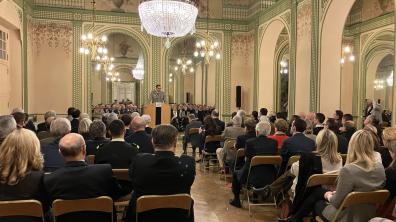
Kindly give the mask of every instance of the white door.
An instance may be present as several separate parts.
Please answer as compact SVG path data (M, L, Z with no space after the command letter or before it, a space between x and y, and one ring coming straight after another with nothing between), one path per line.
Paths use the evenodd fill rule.
M11 87L9 72L8 51L8 34L5 29L1 25L0 28L0 85L0 115L10 114L10 106L9 108Z
M113 94L113 101L116 100L120 101L125 100L129 100L133 102L134 103L136 103L136 92L135 83L133 82L113 82L112 88L113 90L112 96Z

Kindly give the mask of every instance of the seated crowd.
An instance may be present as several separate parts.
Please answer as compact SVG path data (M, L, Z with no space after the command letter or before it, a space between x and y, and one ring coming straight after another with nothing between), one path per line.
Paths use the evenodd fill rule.
M109 196L115 201L126 196L129 200L124 221L136 221L136 201L140 196L151 195L189 194L195 178L196 163L201 161L204 168L211 163L205 159L218 160L220 174L231 174L233 199L229 201L232 206L241 208L241 190L250 189L253 203L275 201L276 207L288 209L278 216L281 221L301 221L309 215L317 216L324 221L331 221L347 195L352 192L364 192L386 189L391 193L387 202L379 209L372 205L357 205L342 211L342 221L367 221L376 216L393 219L392 214L396 192L396 127L382 128L379 120L373 115L367 115L363 129L359 130L352 116L337 110L331 118L321 113L295 114L289 120L286 113L268 113L267 109L263 108L248 115L242 109L233 114L230 122L226 123L219 119L219 112L212 107L188 104L172 105L174 120L171 125L158 125L153 129L149 128L150 116L142 115L135 111L117 112L128 108L122 102L100 114L100 118L92 121L89 116L74 108L68 108L68 118L58 117L53 110L44 114L44 123L29 125L22 109L15 109L10 116L0 116L0 200L35 199L41 201L46 221L52 221L51 205L57 199L71 200ZM194 221L193 204L189 213L176 209L165 209L139 214L139 221ZM87 212L79 212L61 216L63 221L106 221L110 215ZM336 186L320 186L306 187L310 177L315 174L338 174ZM251 166L251 161L258 156L280 157L279 165L267 164ZM112 169L128 169L129 180L115 179ZM180 157L175 155L178 133L183 130L183 153ZM191 143L193 158L186 154ZM94 157L93 163L88 164L88 157ZM244 156L237 155L242 148ZM290 163L297 155L299 160ZM199 156L195 161L197 147Z

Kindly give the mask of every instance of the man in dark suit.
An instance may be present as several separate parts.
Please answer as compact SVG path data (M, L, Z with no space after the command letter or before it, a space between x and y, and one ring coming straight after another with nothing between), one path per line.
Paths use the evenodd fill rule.
M214 119L220 130L220 132L223 132L225 128L225 123L219 119L219 112L217 110L213 110L211 114L212 118Z
M344 136L339 134L339 126L337 122L334 118L328 118L328 119L326 122L326 126L327 128L335 133L337 137L338 143L338 152L344 154L346 154L348 149L348 141Z
M105 144L98 149L95 155L95 164L110 164L113 169L128 169L133 160L136 156L138 152L137 146L133 146L124 140L125 126L121 120L113 120L109 126L109 130L112 138L111 142ZM128 193L132 191L132 189L130 181L119 180L124 192Z
M52 202L56 199L64 199L68 200L79 199L93 198L101 196L109 196L115 200L122 196L120 185L117 182L112 176L112 170L110 165L89 165L84 161L86 152L85 142L82 136L74 133L70 133L62 138L59 143L60 153L66 162L65 166L54 172L44 177L44 185L48 195L50 202ZM104 221L103 218L109 218L110 215L103 213L103 214L96 212L80 212L61 216L61 221L83 221L87 222L100 221Z
M125 141L135 146L137 146L140 153L154 153L154 148L152 143L152 139L150 135L146 133L145 129L146 127L146 123L142 117L139 116L134 118L131 124L132 129L134 133L128 137L126 137Z
M191 187L195 178L195 162L193 158L186 155L179 157L175 156L175 152L177 141L178 130L174 126L168 125L160 125L153 129L152 136L155 149L155 154L138 154L129 169L129 173L133 186L134 191L128 208L126 221L135 221L136 200L141 196L146 195L157 195L190 194ZM194 214L191 210L189 217L184 210L172 209L162 209L139 214L139 221L169 221L180 222L193 221Z
M52 141L44 143L41 142L41 151L43 155L44 159L44 171L49 172L55 171L59 168L64 166L64 161L59 152L59 143L60 139L71 131L71 126L69 120L65 118L58 118L53 120L50 127L50 131L53 138L47 138L48 140L51 139Z
M50 129L50 124L51 122L49 120L50 117L54 117L55 119L56 115L56 112L52 110L48 111L44 114L44 122L38 124L37 127L37 133L41 132L42 131L48 131L49 133Z
M232 191L234 195L234 199L230 200L230 204L236 207L241 208L240 198L239 198L242 185L247 183L255 187L262 187L273 182L276 177L276 170L275 166L271 165L267 165L257 166L252 169L249 181L247 181L248 174L250 166L251 159L255 156L272 155L276 155L277 151L277 141L267 137L271 131L271 125L267 122L261 122L256 125L256 133L257 137L250 139L246 141L246 147L245 151L246 161L244 165L241 170L238 170L233 173L232 186Z
M191 135L190 137L189 133L190 129L197 128L201 128L202 126L202 122L197 119L195 115L196 114L189 114L188 116L189 120L189 124L186 127L185 132L184 130L183 145L183 154L187 154L187 145L190 141L192 146L193 151L193 155L195 156L195 152L197 147L201 147L202 138L201 137L199 133L196 135Z
M130 129L131 125L130 127L132 120L132 118L130 114L123 114L120 119L122 120L125 126L125 138L126 138L131 135L133 134L133 130Z
M315 114L314 123L313 133L314 135L318 135L318 134L324 127L323 122L324 124L325 119L325 115L322 113L317 113Z
M73 109L72 116L73 119L71 121L71 132L74 133L78 133L79 123L79 118L81 113L79 109L75 109L74 111Z
M314 151L316 146L314 141L306 136L302 133L306 130L306 121L299 118L298 118L292 122L291 132L293 136L285 140L284 141L281 149L282 163L281 167L278 173L278 175L282 175L286 169L288 161L291 156L296 155L303 153L309 153L313 151Z

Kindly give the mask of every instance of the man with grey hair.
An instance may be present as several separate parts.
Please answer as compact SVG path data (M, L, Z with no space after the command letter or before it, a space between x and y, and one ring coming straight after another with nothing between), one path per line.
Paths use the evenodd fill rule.
M90 126L89 131L90 134L92 138L91 140L86 141L86 147L87 155L95 155L98 149L105 144L109 143L111 141L107 139L106 138L106 125L100 120L94 120Z
M17 128L17 125L15 120L12 115L2 115L4 116L0 116L0 145L7 136L13 131Z
M134 133L126 138L125 141L133 145L133 144L137 146L139 150L139 153L154 153L154 148L152 142L152 137L148 134L145 132L146 122L142 117L138 116L133 119L131 123L131 127Z
M145 114L141 116L145 122L146 125L145 130L147 134L151 134L152 132L152 128L150 127L151 119L150 115L146 114Z
M215 121L217 125L220 129L221 132L224 131L225 127L225 123L219 119L219 114L218 110L214 109L216 110L214 110L211 112L211 116Z
M246 160L244 165L241 170L235 171L233 175L232 186L232 191L234 195L234 199L230 201L230 204L234 206L240 208L241 206L240 197L240 192L242 185L248 183L248 185L255 187L263 187L266 185L270 184L275 180L277 171L273 165L262 165L253 167L250 173L249 180L247 182L247 178L250 166L251 159L255 156L272 155L277 155L277 141L267 137L271 131L271 125L267 122L259 122L256 126L256 133L257 137L250 139L246 141L245 156Z
M57 118L52 121L50 128L51 136L52 134L52 141L48 143L47 139L51 139L49 138L45 139L45 141L41 141L41 151L44 157L44 171L51 172L63 166L64 165L64 161L60 155L59 150L59 140L66 135L71 132L71 125L69 120L65 118Z
M65 162L65 166L48 175L44 178L44 186L50 201L51 202L57 199L66 199L68 200L92 198L102 196L109 196L115 200L122 196L121 187L112 176L112 171L111 166L107 164L89 165L84 161L86 154L86 148L84 140L82 136L74 133L70 133L62 138L59 143L60 153ZM90 212L82 212L80 213L73 213L65 216L61 216L64 221L109 221L103 219L110 219L112 216L106 213Z
M127 217L125 221L131 221L136 215L135 211L136 205L136 200L143 195L161 195L184 194L190 194L191 187L195 178L195 162L193 158L186 155L176 156L175 153L177 141L178 131L173 125L160 125L153 129L152 135L155 151L155 155L139 154L129 168L129 174L134 186L134 191L131 198L130 205L127 212ZM164 221L164 217L168 221L193 221L194 216L191 210L190 216L183 211L176 209L169 209L160 213L147 213L139 214L139 221Z
M38 124L37 127L37 131L38 133L42 131L48 131L49 133L50 129L50 125L52 123L48 120L53 120L56 116L56 112L53 110L49 110L51 111L47 111L44 115L44 122ZM53 118L49 118L52 117L53 117Z

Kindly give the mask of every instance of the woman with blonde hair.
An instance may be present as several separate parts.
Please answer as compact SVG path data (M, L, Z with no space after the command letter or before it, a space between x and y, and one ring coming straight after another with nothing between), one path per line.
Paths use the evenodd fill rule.
M300 221L311 212L317 200L321 198L320 193L325 189L321 187L306 188L306 185L309 177L313 174L334 173L339 171L342 167L342 156L337 152L338 146L338 142L336 134L332 131L325 128L319 132L316 138L316 152L307 154L301 154L300 160L292 165L290 172L295 176L291 190L293 195L295 192L295 197L293 201L292 208L290 213L293 215L290 219L292 221Z
M90 126L92 123L93 122L89 119L87 118L83 118L85 119L82 119L79 123L78 133L83 136L84 140L86 141L92 138L91 137L89 130L90 128Z
M340 171L338 179L337 187L335 192L330 191L322 192L323 198L316 203L315 208L315 213L323 219L330 222L343 201L348 194L355 191L358 192L364 191L364 192L377 190L383 187L385 180L385 171L382 163L376 160L374 148L374 141L369 131L365 130L359 130L353 134L349 144L346 162L345 166ZM369 205L357 205L344 209L341 214L342 216L339 221L358 222L363 221L367 221L374 217L376 213L376 207Z
M40 149L40 143L34 132L23 128L12 131L12 133L8 135L0 147L0 201L11 200L34 199L41 201L45 211L48 209L48 205L45 196L43 181L44 174L42 170L43 168L43 158ZM28 220L20 220L24 222Z

